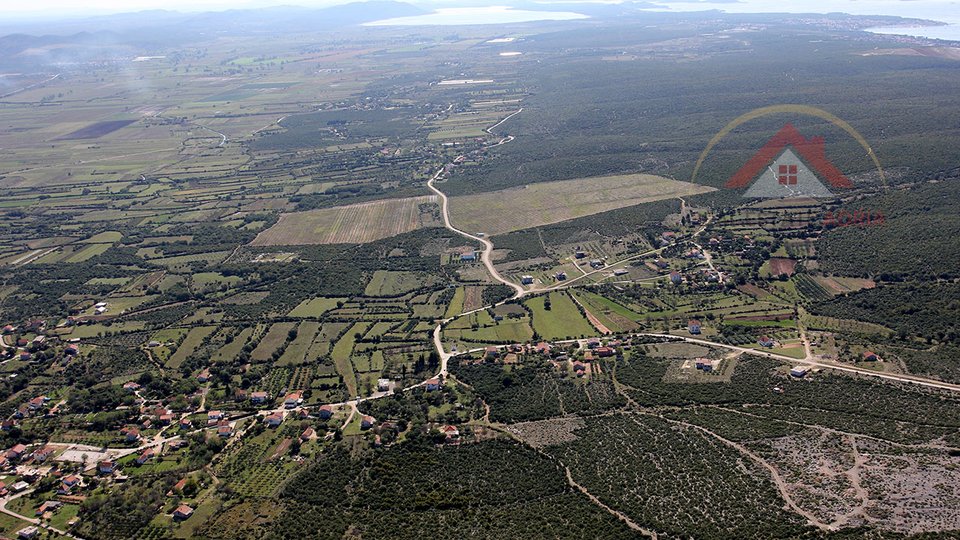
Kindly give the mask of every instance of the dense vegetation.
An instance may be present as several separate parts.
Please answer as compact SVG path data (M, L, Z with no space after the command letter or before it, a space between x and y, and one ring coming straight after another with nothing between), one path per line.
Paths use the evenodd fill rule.
M749 411L759 416L827 426L846 431L906 442L927 441L956 431L960 426L960 400L950 395L944 395L910 386L901 386L826 372L818 374L813 382L792 380L768 360L751 357L741 357L729 384L706 383L702 384L674 383L663 380L670 361L647 357L635 353L617 367L617 380L631 387L630 395L640 406L676 406L702 404L712 404L732 406L753 405ZM776 386L784 388L782 395L771 390Z
M617 394L612 382L607 378L596 375L584 381L558 375L556 368L547 363L536 360L507 367L493 363L463 363L453 359L450 364L451 371L474 389L491 408L491 420L506 422L532 420L577 413L595 413L623 406L625 402L624 398Z
M954 279L960 276L960 245L954 240L960 236L960 215L957 211L957 190L960 180L953 178L934 184L923 184L908 190L897 190L849 203L840 210L850 213L867 212L884 217L883 224L874 226L849 226L836 228L824 234L817 244L818 256L824 270L841 275L869 277L878 277L885 280L936 279Z
M270 538L327 538L348 533L373 538L418 538L427 529L436 538L515 538L521 536L567 538L632 538L626 526L593 505L567 485L562 472L557 465L531 449L503 440L488 442L457 447L435 448L422 442L412 441L354 461L344 450L326 454L315 464L292 480L282 494L281 501L288 507L275 522Z
M956 344L960 338L955 322L960 315L960 283L908 283L904 284L893 284L857 292L813 304L811 310L816 313L835 317L862 320L886 325L898 332L904 338L908 336L922 336L928 343L934 340Z

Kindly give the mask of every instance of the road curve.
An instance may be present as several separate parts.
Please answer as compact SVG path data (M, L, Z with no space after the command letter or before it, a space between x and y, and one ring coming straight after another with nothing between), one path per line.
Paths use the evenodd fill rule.
M498 281L511 287L515 292L514 298L517 298L526 293L522 286L503 277L499 273L492 263L492 254L494 246L489 240L461 230L453 226L449 214L449 199L440 189L435 186L435 183L443 173L443 169L441 169L428 181L427 187L439 196L441 200L442 215L445 227L453 232L470 239L480 242L484 247L481 256L481 260L493 278Z

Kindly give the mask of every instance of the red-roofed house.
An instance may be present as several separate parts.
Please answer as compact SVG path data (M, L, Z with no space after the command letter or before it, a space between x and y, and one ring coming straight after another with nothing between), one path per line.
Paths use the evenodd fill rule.
M142 465L154 457L154 453L153 449L148 448L141 453L136 460L137 465Z
M332 417L334 412L333 407L329 405L324 405L319 408L318 415L320 419L326 420Z
M296 391L290 393L285 397L284 402L284 408L288 409L292 409L298 406L302 401L302 391Z
M192 516L194 512L194 509L187 505L181 505L173 512L173 519L180 521L185 520Z
M616 351L614 348L605 346L603 347L599 347L594 350L594 354L595 354L599 357L611 357L615 355Z
M875 353L871 351L865 351L862 356L864 361L876 361L880 360L880 357Z
M688 322L688 331L692 334L701 334L701 322L697 319L690 319Z
M14 460L19 459L23 455L26 450L26 446L22 444L16 444L6 452L5 457L9 460Z
M28 407L32 410L36 410L42 407L45 402L45 396L38 396L33 398L27 403Z
M120 433L125 437L125 442L134 442L140 439L140 433L138 429L134 427L127 427L122 429Z
M33 453L33 459L41 463L45 462L54 452L56 449L46 446L38 450Z
M445 435L445 442L450 443L458 442L460 437L460 433L457 427L452 425L445 425L440 428L440 432Z
M41 516L48 512L53 512L57 510L62 507L63 503L59 501L46 501L41 504L35 512L35 516Z

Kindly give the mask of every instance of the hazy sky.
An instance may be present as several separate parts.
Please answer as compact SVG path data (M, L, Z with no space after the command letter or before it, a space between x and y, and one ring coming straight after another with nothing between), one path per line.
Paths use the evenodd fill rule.
M693 2L684 3L680 0L665 0L664 6L672 10L684 11L713 8L734 12L763 12L778 11L801 12L821 12L840 11L856 14L880 14L921 17L960 23L960 0L744 0L714 4L707 2ZM261 7L275 5L327 6L344 2L348 0L0 0L0 17L50 16L83 14L90 15L118 12L128 12L149 9L164 9L190 11ZM425 7L455 7L459 2L442 0L406 0ZM510 5L510 0L491 0L489 4ZM587 2L592 0L565 0L572 3L576 1ZM615 0L597 0L612 4Z

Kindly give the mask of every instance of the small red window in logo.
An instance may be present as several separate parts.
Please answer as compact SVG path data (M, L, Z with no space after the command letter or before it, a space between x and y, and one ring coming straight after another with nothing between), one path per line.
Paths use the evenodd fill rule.
M797 185L797 172L798 168L797 165L779 165L779 169L778 180L781 185Z

